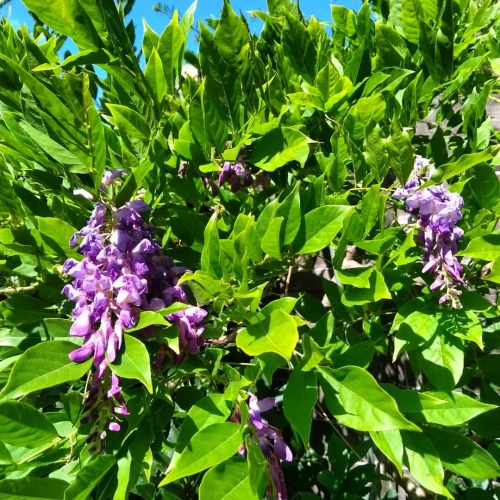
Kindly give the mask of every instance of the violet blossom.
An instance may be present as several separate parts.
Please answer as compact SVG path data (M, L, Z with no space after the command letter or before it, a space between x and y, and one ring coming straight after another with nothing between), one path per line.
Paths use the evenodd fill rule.
M151 209L144 201L131 201L113 212L111 218L106 205L97 202L87 225L71 237L69 245L73 248L79 244L78 252L84 256L83 260L68 259L63 266L64 273L72 277L74 281L63 288L63 292L75 305L70 335L83 337L83 345L68 355L73 362L80 363L92 357L94 367L91 386L85 406L85 421L94 423L89 438L92 449L99 451L102 447L107 430L116 431L120 429L117 416L129 414L121 392L119 377L109 371L108 363L115 360L118 352L123 346L124 329L135 326L141 311L162 309L177 301L187 303L186 294L178 284L179 275L186 269L173 266L172 261L162 253L161 247L154 237L154 228L145 221L142 214ZM204 327L199 325L207 313L203 309L192 307L169 315L168 319L178 325L181 352L173 361L180 362L188 354L194 355L203 344L202 334ZM103 184L108 185L119 175L118 171L105 172Z
M423 229L418 236L419 240L424 246L424 261L423 272L433 273L434 280L430 287L432 291L438 289L444 292L438 303L450 301L453 308L460 307L459 297L461 293L455 286L465 284L462 277L463 269L455 255L458 249L457 241L463 236L464 231L455 225L462 217L461 210L464 204L462 197L458 194L450 191L443 185L419 189L422 184L430 178L434 168L427 159L417 156L415 162L415 166L409 179L404 187L398 186L393 196L394 198L405 200L407 210L417 214L418 225Z
M234 164L226 160L223 164L222 169L219 175L218 182L218 186L221 187L226 182L230 183L232 192L236 192L242 188L248 187L253 183L253 179L250 170L244 166L243 158L239 157Z
M261 413L268 411L277 405L274 397L268 397L259 401L258 398L252 395L249 401L249 422L254 432L255 438L258 440L263 453L268 461L271 481L268 485L266 493L268 498L274 498L278 500L287 500L288 498L283 473L280 467L280 461L292 462L293 458L291 450L284 440L280 430L275 427L270 425L261 415ZM246 453L244 444L238 454L243 455Z

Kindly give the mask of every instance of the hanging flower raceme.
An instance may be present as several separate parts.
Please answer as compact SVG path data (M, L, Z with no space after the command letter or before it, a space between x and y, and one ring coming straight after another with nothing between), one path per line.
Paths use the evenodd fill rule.
M268 485L266 493L268 498L280 500L287 500L288 498L283 473L280 467L280 461L292 462L293 458L291 450L284 440L280 430L275 427L270 425L260 414L269 410L276 406L276 400L272 397L268 397L259 401L258 398L252 395L249 402L249 422L252 428L253 435L258 441L262 451L268 462L271 481ZM240 449L239 454L243 456L247 453L244 444Z
M103 203L96 203L87 225L71 237L70 245L73 249L79 244L79 252L85 257L80 261L68 258L63 267L63 271L73 278L73 282L64 287L63 292L68 298L76 303L73 313L73 323L69 334L83 338L83 346L70 353L70 359L77 363L93 358L92 384L86 401L84 421L94 423L89 438L92 448L97 451L101 450L107 430L116 431L120 429L118 416L129 414L121 392L119 377L109 371L108 362L112 363L123 346L124 329L132 327L136 324L141 311L152 310L158 311L176 302L187 302L186 294L178 284L178 278L186 269L173 266L172 260L162 254L161 248L154 238L154 228L145 221L142 214L151 209L144 201L133 201L116 210L108 210ZM166 318L178 325L180 352L174 361L181 361L186 354L195 354L203 342L201 335L204 327L199 325L207 313L195 306L170 315ZM104 174L103 187L110 185L121 172L111 171Z
M439 302L451 301L452 307L460 307L459 296L461 292L456 286L465 284L462 277L463 269L455 255L458 250L457 241L464 235L463 230L455 225L462 217L461 210L464 204L462 197L456 193L450 192L444 185L418 189L423 183L429 179L434 169L427 159L417 156L412 174L404 187L399 186L392 197L405 200L407 211L417 214L417 222L423 230L419 234L419 240L424 246L424 263L423 272L431 272L434 276L434 281L430 287L432 291L438 289L444 292Z

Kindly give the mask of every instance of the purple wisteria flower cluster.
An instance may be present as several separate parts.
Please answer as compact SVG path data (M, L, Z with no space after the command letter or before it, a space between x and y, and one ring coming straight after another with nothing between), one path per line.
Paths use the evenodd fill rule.
M249 402L249 421L256 440L258 440L263 453L268 461L271 480L268 484L266 493L268 498L280 500L287 500L288 498L283 473L280 467L280 461L292 462L293 458L291 450L284 440L280 430L270 425L260 414L269 410L276 406L276 400L272 397L267 397L259 401L258 398L252 395ZM244 444L239 451L240 455L244 456L246 452Z
M120 380L109 368L108 363L113 363L119 350L124 348L124 330L135 326L141 312L149 310L159 311L175 302L187 303L186 293L178 284L179 275L186 269L174 266L171 260L163 254L160 246L154 238L154 228L145 221L142 214L151 209L144 201L130 201L117 210L109 209L102 203L96 203L87 225L71 237L70 246L74 249L80 240L78 252L84 256L83 260L68 259L64 264L62 271L73 278L73 282L64 287L63 292L68 299L76 303L73 313L73 324L70 330L71 335L83 337L83 346L70 353L70 359L78 364L92 357L94 366L91 385L86 401L84 422L92 422L93 426L88 440L92 451L100 451L106 437L106 430L119 431L118 416L128 414L126 403L121 393ZM178 325L180 353L174 361L181 361L186 354L195 354L203 342L201 335L204 328L200 323L207 314L205 310L195 307L191 307L166 316L168 320ZM110 185L113 181L115 172L106 172L102 185Z
M460 307L459 297L461 292L456 286L465 284L462 277L463 269L455 255L458 250L457 241L465 234L456 224L462 217L461 210L464 205L463 198L458 194L450 191L443 185L418 189L423 183L429 179L434 169L429 160L417 155L415 162L415 166L409 179L403 188L399 185L392 197L398 199L405 200L407 211L417 214L417 222L423 230L419 232L419 240L424 246L424 263L423 272L433 273L434 280L430 287L432 291L438 289L444 293L438 302L443 303L449 301L454 308Z
M234 164L226 160L222 166L222 170L219 175L218 182L218 186L221 187L224 183L229 182L231 186L231 191L236 192L243 188L251 186L253 182L253 178L249 169L245 167L243 159L239 157Z
M243 158L239 156L235 162L225 161L222 164L222 169L219 174L217 182L206 177L203 178L205 185L210 188L213 196L217 195L220 187L229 182L232 192L234 193L253 184L253 178L251 170L246 166ZM187 174L188 162L182 162L179 167L178 173L183 177Z

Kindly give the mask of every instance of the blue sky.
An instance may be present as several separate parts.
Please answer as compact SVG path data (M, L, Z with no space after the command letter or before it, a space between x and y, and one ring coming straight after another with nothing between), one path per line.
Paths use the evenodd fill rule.
M158 2L154 0L137 0L130 16L134 21L136 28L136 43L139 44L142 39L142 18L157 32L161 33L169 20L167 16L153 10L153 5ZM327 0L301 0L299 6L306 17L313 15L321 21L331 21L330 10L331 1ZM31 20L21 0L14 0L0 9L0 14L6 17L10 17L12 23L17 27L21 24L26 23L31 26ZM218 18L223 2L222 0L198 0L196 19L204 19L212 16ZM231 5L235 11L245 13L251 10L266 10L266 0L232 0ZM172 1L166 0L161 3L174 6L182 13L191 5L193 0L180 0ZM357 10L361 5L361 0L340 0L333 3ZM258 19L249 19L249 26L252 31L259 31L262 24ZM192 46L188 48L194 49L196 47Z

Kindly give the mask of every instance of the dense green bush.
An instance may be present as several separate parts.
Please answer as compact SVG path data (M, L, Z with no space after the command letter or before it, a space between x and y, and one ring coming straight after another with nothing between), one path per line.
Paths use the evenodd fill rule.
M169 498L189 499L328 498L395 498L399 493L439 495L451 498L496 498L500 473L499 318L496 284L500 283L499 182L494 169L500 162L498 135L485 111L498 98L500 3L490 0L378 0L356 12L333 4L331 21L307 20L290 0L268 0L268 12L252 12L263 24L259 35L250 33L245 20L224 3L220 19L199 23L199 53L185 51L196 6L179 18L176 12L161 35L146 26L141 48L135 47L133 26L123 20L134 3L108 0L23 0L36 19L33 33L2 20L0 31L0 498ZM69 36L80 51L62 55Z

